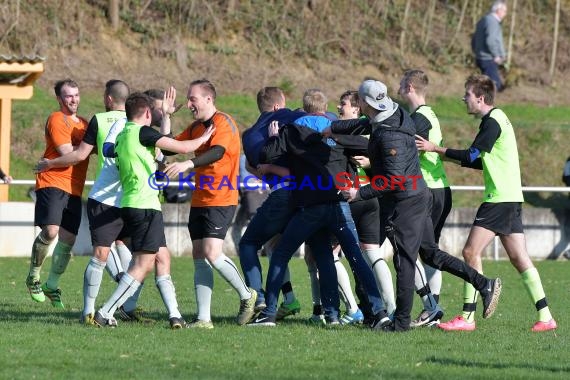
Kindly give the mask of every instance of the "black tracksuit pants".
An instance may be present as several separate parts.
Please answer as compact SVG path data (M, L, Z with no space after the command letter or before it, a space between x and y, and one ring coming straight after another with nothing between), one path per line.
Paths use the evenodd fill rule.
M396 271L396 309L394 317L395 331L409 330L410 326L414 294L415 290L414 285L415 265L418 255L418 251L423 262L433 267L450 273L470 283L478 290L484 289L488 279L461 260L441 250L435 241L431 213L432 198L429 190L425 189L418 194L408 198L395 200L393 213L391 219L387 224L388 237L394 248L394 264Z

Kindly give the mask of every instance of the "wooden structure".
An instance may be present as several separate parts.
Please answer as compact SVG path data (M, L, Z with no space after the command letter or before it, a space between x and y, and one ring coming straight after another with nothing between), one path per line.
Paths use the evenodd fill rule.
M0 166L6 173L10 173L11 124L11 111L12 99L30 99L33 94L33 84L41 75L44 71L44 58L39 56L29 57L4 56L0 55ZM0 186L0 202L8 201L8 186Z

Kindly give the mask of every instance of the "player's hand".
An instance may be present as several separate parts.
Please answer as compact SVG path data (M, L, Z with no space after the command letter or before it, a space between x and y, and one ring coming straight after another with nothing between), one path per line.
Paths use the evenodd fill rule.
M353 156L354 160L358 163L360 167L365 168L370 168L370 161L368 157L364 156Z
M13 177L9 175L6 175L3 179L2 181L6 184L10 184L13 180Z
M350 188L350 189L340 191L342 195L348 202L352 202L357 200L360 199L360 198L358 194L358 189L354 188Z
M34 173L39 173L44 172L50 169L49 162L50 160L46 158L41 158L37 163L35 168L34 169Z
M216 129L214 125L212 124L211 126L206 129L200 138L202 139L203 143L207 142L215 131Z
M418 135L415 135L416 141L416 146L418 150L428 152L434 152L436 147L435 144L429 141Z
M176 177L180 174L178 173L183 173L190 169L194 168L194 163L190 160L182 162L174 162L166 166L165 171L168 177L172 178Z
M332 131L330 126L328 127L327 127L320 133L325 137L331 137L332 135Z
M176 97L176 91L175 87L171 86L165 91L162 106L162 111L163 115L171 115L177 111L179 108L180 110L181 105L177 106L175 105Z
M268 128L268 133L269 137L273 137L278 136L279 132L279 122L275 120L271 122Z

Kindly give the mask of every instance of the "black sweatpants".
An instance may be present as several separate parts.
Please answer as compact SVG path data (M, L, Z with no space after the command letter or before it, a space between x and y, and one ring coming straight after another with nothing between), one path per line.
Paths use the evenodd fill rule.
M390 227L388 231L393 230L387 235L394 247L394 264L397 276L396 281L396 311L394 317L395 331L404 331L410 328L412 305L413 307L415 263L419 254L423 262L433 267L450 273L470 283L478 290L484 289L487 283L487 278L482 275L463 261L441 250L435 241L431 215L432 199L430 191L426 189L417 195L401 200L396 200L392 219L388 222Z

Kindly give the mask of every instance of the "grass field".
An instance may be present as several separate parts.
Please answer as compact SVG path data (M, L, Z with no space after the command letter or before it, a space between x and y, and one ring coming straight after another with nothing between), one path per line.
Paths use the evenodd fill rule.
M303 260L293 259L291 266L294 288L302 304L301 313L284 321L275 328L250 328L237 326L233 321L238 309L238 299L234 291L216 274L212 311L215 328L207 331L169 330L165 310L152 279L148 278L140 303L159 322L151 326L122 323L115 329L98 329L80 325L78 320L82 302L82 275L88 259L84 257L75 257L61 281L66 311L54 310L49 303L39 304L31 302L24 284L28 263L27 259L0 259L0 343L0 379L82 379L86 378L137 379L402 379L487 379L568 378L570 374L570 330L568 322L570 311L568 274L570 263L547 261L537 263L552 310L559 324L558 331L541 334L529 332L536 314L517 274L508 262L485 262L486 273L492 276L501 275L504 287L497 313L489 320L477 319L477 330L470 333L447 333L434 329L420 329L408 333L388 334L353 326L334 329L320 328L304 324L311 312L308 275ZM173 276L182 313L189 321L195 311L192 259L185 257L173 259ZM446 312L445 321L461 310L462 283L445 273L441 302ZM97 305L102 304L115 287L106 274ZM48 258L42 278L46 278L50 263ZM414 314L420 310L417 299Z

